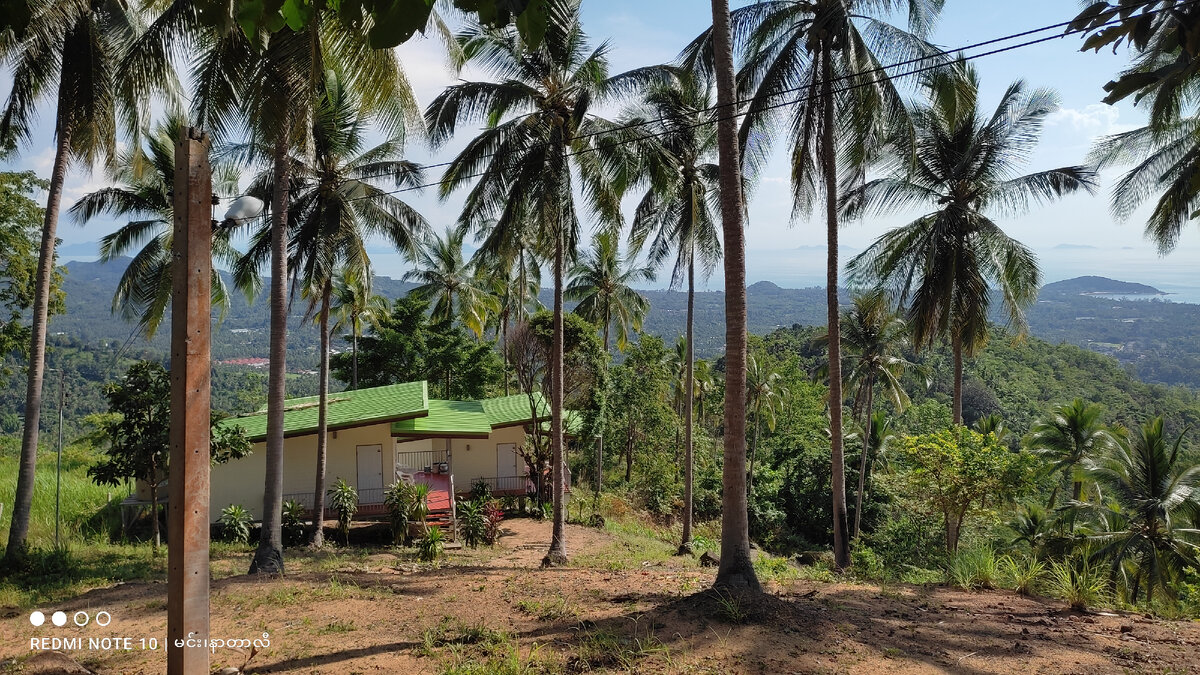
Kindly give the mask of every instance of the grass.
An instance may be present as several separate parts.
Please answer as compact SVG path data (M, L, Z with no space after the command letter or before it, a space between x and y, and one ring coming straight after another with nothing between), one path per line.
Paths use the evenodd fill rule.
M155 555L149 545L139 546L96 542L83 546L68 546L57 550L35 549L30 552L26 568L20 572L7 574L0 582L0 606L22 609L37 606L44 606L77 596L91 589L110 586L118 582L163 579L166 573L165 548Z
M120 521L115 505L108 516L117 520L106 521L96 516L108 503L118 503L130 493L128 488L100 486L93 483L85 472L96 460L95 452L84 446L71 444L63 449L61 484L61 540L68 542L107 539L106 526ZM44 443L38 456L28 542L29 548L50 548L54 545L55 517L56 453ZM0 531L8 532L11 526L12 511L20 459L8 445L0 456L0 502L4 506L0 524Z
M755 572L761 582L774 581L783 582L801 579L801 570L790 562L789 558L777 557L761 552L753 562Z
M519 611L534 617L541 621L552 621L567 618L574 618L578 616L578 611L567 602L565 598L561 596L546 600L523 599L517 602L516 606Z

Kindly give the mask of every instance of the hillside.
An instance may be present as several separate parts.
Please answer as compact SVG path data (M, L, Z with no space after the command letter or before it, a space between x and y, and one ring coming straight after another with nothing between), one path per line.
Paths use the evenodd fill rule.
M1084 276L1051 283L1042 287L1041 291L1043 295L1050 294L1114 295L1166 295L1162 290L1144 284L1121 281L1099 276Z

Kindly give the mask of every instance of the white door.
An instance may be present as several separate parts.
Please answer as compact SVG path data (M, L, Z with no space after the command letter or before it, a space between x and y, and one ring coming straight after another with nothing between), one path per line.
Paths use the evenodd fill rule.
M378 489L383 489L382 450L382 445L371 445L369 446L357 446L357 488L361 496L365 490Z
M516 461L515 444L497 444L496 461L496 477L509 477L519 475L516 469Z

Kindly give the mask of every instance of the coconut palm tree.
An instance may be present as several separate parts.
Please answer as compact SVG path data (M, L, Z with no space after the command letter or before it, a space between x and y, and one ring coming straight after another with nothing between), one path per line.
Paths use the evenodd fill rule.
M686 351L683 381L694 384L694 298L697 261L704 278L709 276L720 258L721 248L715 213L719 208L719 168L713 163L716 153L716 131L711 123L712 96L710 83L683 69L666 69L671 77L648 89L639 105L618 122L637 131L631 140L642 164L639 176L648 188L637 208L630 236L631 250L640 251L648 242L650 263L658 267L674 253L672 288L687 280L688 304L685 333ZM685 408L685 498L682 552L691 551L691 523L693 446L692 437L692 405Z
M146 135L143 146L119 153L114 163L108 170L108 179L116 184L83 196L68 211L82 225L101 215L132 218L124 226L100 239L100 262L109 262L127 256L132 258L120 278L113 299L113 311L126 320L134 320L148 340L154 336L171 301L172 281L173 190L175 169L174 146L188 124L181 115L173 115L157 125L152 133ZM230 244L230 223L220 223L213 231L213 258L216 263L230 269L240 254ZM232 194L238 189L239 174L234 165L219 161L213 164L213 190L219 194ZM212 303L224 313L230 302L229 291L222 274L212 274ZM258 293L258 282L244 290L250 299Z
M115 157L118 118L136 119L137 106L114 71L123 47L134 35L141 19L126 3L115 0L52 0L26 4L28 21L19 37L9 33L0 43L0 53L10 65L11 88L0 119L0 145L11 147L31 140L32 127L39 108L49 99L54 103L54 155L45 208L31 317L31 332L21 452L6 557L9 563L17 563L25 553L32 505L45 364L45 344L54 273L57 225L67 170L72 162L89 168L101 160Z
M751 494L756 453L760 431L764 418L769 430L774 431L777 418L782 412L789 391L782 384L782 376L763 365L754 355L749 355L747 366L747 408L754 416L754 426L750 452L749 469L747 479L747 495Z
M472 262L477 274L485 278L498 311L493 318L504 365L504 379L505 395L509 395L510 379L509 374L510 360L506 346L510 325L523 323L535 312L543 308L538 297L541 286L541 267L537 256L521 241L511 242L495 247L489 237L473 257Z
M1147 603L1152 602L1155 589L1160 588L1169 595L1175 594L1172 583L1188 566L1195 567L1200 557L1200 530L1186 527L1187 516L1200 508L1200 464L1189 463L1179 455L1183 434L1172 443L1165 437L1163 418L1157 417L1150 420L1113 448L1107 455L1088 462L1088 475L1103 486L1111 503L1097 509L1119 513L1126 525L1122 530L1110 530L1094 536L1102 545L1095 553L1095 559L1109 559L1113 577L1123 579L1130 601L1136 603L1144 586Z
M1024 330L1024 309L1037 299L1040 277L1036 256L1024 245L1008 236L988 214L1012 214L1080 190L1093 192L1097 174L1087 167L1071 166L1018 175L1035 146L1044 119L1058 107L1053 91L1042 89L1027 93L1022 81L1009 85L991 116L979 108L979 79L972 66L960 60L947 69L927 73L922 82L928 100L911 111L916 130L912 147L901 152L887 164L888 173L845 194L841 205L849 218L925 204L933 209L907 225L889 231L847 265L852 280L887 286L906 308L915 346L921 348L944 336L951 344L954 362L953 423L962 424L962 358L972 356L986 342L993 285L997 288L1011 324Z
M745 207L742 182L741 155L735 115L737 94L730 13L728 0L712 0L713 26L711 32L711 48L703 51L713 54L713 72L717 95L717 123L719 180L724 256L726 343L726 384L724 406L724 439L723 443L721 555L714 587L761 590L750 556L748 509L746 494L746 443L745 439L746 403L744 393L746 389L747 323L745 282L745 238L744 229Z
M862 454L859 471L859 489L856 495L853 537L857 540L860 530L862 505L866 501L865 497L870 487L869 478L873 473L875 465L879 463L886 469L888 468L887 453L890 443L899 436L895 431L892 418L883 410L876 410L867 419L868 426L864 427L860 432L851 436L857 435L862 441Z
M592 249L584 253L570 270L568 284L564 291L565 299L579 302L573 311L592 323L602 327L603 343L606 352L610 350L610 328L615 325L618 350L623 351L628 343L630 329L641 330L643 320L650 307L649 302L632 287L633 282L654 280L655 272L653 266L636 264L634 251L624 261L620 255L617 237L612 232L601 232L594 237Z
M477 268L467 263L463 255L463 246L466 230L460 227L449 226L446 230L445 237L430 236L415 254L418 267L407 272L403 277L403 281L413 281L421 284L411 291L417 298L433 303L432 316L433 320L450 322L457 319L478 337L482 336L489 315L499 310L495 302L488 294L484 278L477 273Z
M710 362L705 360L695 361L693 377L695 389L695 395L700 427L704 427L706 423L706 405L708 397L716 391L716 383Z
M329 385L330 318L334 283L337 278L373 276L366 242L373 237L385 238L404 254L414 255L429 226L421 215L403 201L374 183L386 180L388 190L405 189L420 185L423 177L420 167L402 159L403 139L401 134L369 148L366 139L375 117L339 71L326 71L321 96L312 112L311 155L291 159L288 218L290 250L288 268L308 299L308 316L318 323L321 335L319 401L312 546L322 547L327 439L327 405ZM238 262L239 271L259 269L272 255L273 234L264 228L256 234L248 251ZM259 176L251 190L265 193L273 192L274 171Z
M348 333L352 348L351 390L358 389L358 341L367 326L374 326L380 318L390 315L390 304L386 297L372 293L371 284L373 279L359 271L343 267L341 275L335 277L333 286L331 310L333 323L330 329L334 332Z
M273 32L261 27L250 40L236 23L207 21L201 7L191 0L170 0L147 30L132 43L118 70L128 81L149 83L136 88L135 94L144 97L176 82L175 62L190 62L192 119L218 140L227 141L248 130L253 141L245 146L247 161L271 166L272 176L267 215L271 219L270 307L271 337L267 406L266 461L262 535L251 565L251 572L279 573L283 570L281 519L283 480L283 420L286 391L286 324L288 305L288 207L293 148L310 148L311 114L319 100L327 68L339 70L389 137L420 123L419 109L394 51L371 48L366 31L342 21L333 8L317 8L298 31L287 25Z
M557 564L566 561L563 500L563 277L579 240L579 218L574 195L577 186L602 224L620 224L620 192L628 180L628 168L599 161L595 146L604 141L595 134L613 126L594 114L593 106L622 94L650 77L649 71L636 71L613 77L608 75L607 44L591 50L579 19L579 0L549 0L546 4L548 18L546 35L537 48L527 48L513 29L495 30L472 24L460 37L466 63L478 63L494 81L459 83L444 90L427 109L426 117L435 146L444 143L461 124L482 123L485 127L450 164L440 187L443 197L475 181L466 198L459 224L476 233L488 227L498 231L527 233L539 255L551 261L554 283L554 322L551 355L551 444L554 491L554 520L551 545L544 563ZM505 234L499 240L516 239Z
M885 293L874 291L854 296L850 310L844 313L841 324L842 342L846 352L849 371L846 380L854 394L853 415L860 419L864 435L864 448L871 446L872 418L874 411L874 394L877 383L881 385L898 413L903 411L910 401L900 379L906 371L917 367L902 357L901 351L908 343L906 322L894 312ZM862 501L867 467L867 452L862 452L860 458L854 520L850 538L857 539L860 529Z
M744 54L738 92L749 98L741 130L741 154L751 170L759 166L777 139L772 127L783 121L787 126L791 150L793 215L807 217L821 200L826 219L827 259L827 308L831 438L835 564L840 570L850 565L845 503L842 416L842 389L838 294L839 184L861 181L865 166L892 132L891 127L903 128L907 123L903 102L893 83L879 67L884 62L932 53L923 39L941 8L942 0L910 0L906 4L871 0L768 0L739 8L731 19ZM685 50L685 62L703 70L709 38L703 34ZM884 20L907 9L908 32ZM795 105L780 107L780 102L795 97Z
M1090 459L1097 459L1109 451L1118 440L1102 422L1104 408L1098 404L1088 404L1078 398L1068 404L1055 406L1048 415L1036 420L1026 441L1026 446L1046 462L1048 472L1061 473L1064 480L1072 480L1072 502L1079 502L1082 498L1084 468ZM1051 503L1057 494L1056 487Z

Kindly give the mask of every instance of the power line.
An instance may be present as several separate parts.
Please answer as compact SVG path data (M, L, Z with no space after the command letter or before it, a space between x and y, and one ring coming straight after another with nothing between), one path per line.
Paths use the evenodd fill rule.
M1072 19L950 49L938 50L925 55L853 73L844 74L830 79L830 83L842 83L873 75L884 74L893 69L937 59L1067 27L1074 23ZM1120 24L1124 19L1115 19L1100 25L1071 30L962 57L963 61L970 61ZM478 173L380 192L346 200L351 201L371 199L440 186L453 181L474 179L488 175L488 170ZM610 148L625 144L656 138L683 129L697 128L725 120L743 118L749 111L739 111L727 116L710 118L700 122L631 139L624 139L603 147ZM595 131L577 136L578 140L619 132L668 121L664 116ZM760 113L795 105L815 99L818 95L807 95L798 98L765 105L753 112ZM854 81L850 85L834 89L831 93L836 94L878 84L889 78L885 77L866 81ZM890 78L904 78L945 67L945 62L939 62L894 75ZM722 108L738 107L754 101L757 97L736 100L724 106L716 105L696 110L696 114L712 112ZM824 84L820 79L806 85L773 92L766 97L773 98ZM1144 17L1196 3L1200 0L1190 0L1182 5L1171 8L1152 9L1142 13ZM453 166L455 160L419 166L423 170ZM568 157L599 151L601 145L566 153ZM495 157L498 153L480 155L479 160ZM1142 6L1152 6L1156 0L1147 0ZM528 117L536 113L522 115Z
M1071 25L1072 20L981 42L954 50L942 50L927 56L877 67L869 70L833 77L829 82L838 82L886 72L891 69L1015 39ZM1118 19L1094 27L1072 30L963 57L964 62L1020 49L1077 34L1119 24L1122 20ZM694 129L721 121L743 117L749 112L740 111L723 117L715 117L673 129L640 136L634 139L623 139L605 147L610 148L634 142L647 140L674 133L681 129ZM349 201L375 198L440 186L452 181L467 180L488 175L488 170L478 173L392 190L355 198ZM669 120L665 118L657 118L612 128L604 129L578 136L579 139L614 133ZM819 95L810 95L764 106L753 112L758 113L795 105L812 100ZM943 68L947 65L940 62L893 75L892 78L903 78ZM881 83L888 78L878 78L835 89L831 93L836 94ZM772 93L771 97L806 89L822 84L819 79L808 85ZM698 110L697 114L746 103L755 99L744 99L725 106L714 106ZM568 152L566 158L599 151L600 146ZM452 165L451 161L421 167L432 168ZM1144 12L1148 15L1167 10L1160 9ZM1199 0L1190 0L1187 4L1196 4ZM494 157L497 152L480 158Z

